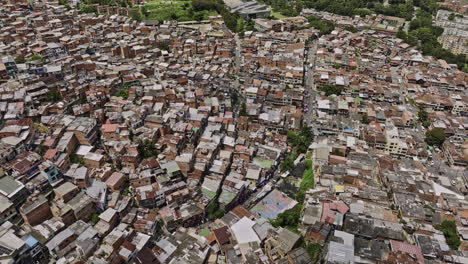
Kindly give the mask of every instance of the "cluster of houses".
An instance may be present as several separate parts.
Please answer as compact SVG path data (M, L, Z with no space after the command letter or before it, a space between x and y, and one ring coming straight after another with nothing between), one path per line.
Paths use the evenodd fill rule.
M468 41L468 16L463 13L458 13L445 10L438 10L435 20L435 25L439 26L444 30L442 35L438 39L444 48L449 50L455 54L468 55L468 45L466 44Z
M210 23L196 24L165 22L157 27L140 23L118 13L98 14L81 14L76 10L40 2L27 5L11 2L0 5L0 258L2 263L44 263L52 259L57 263L155 263L312 263L319 260L325 263L424 263L427 259L466 264L468 247L467 167L468 163L466 74L444 61L428 57L382 30L364 30L353 33L340 28L320 38L317 29L302 27L307 21L300 17L273 22L264 19L256 21L257 31L238 36L229 31L219 16L210 17ZM315 136L312 144L295 161L292 171L279 171L283 160L294 151L287 132L300 130L308 124ZM456 248L437 227L445 221L454 221L461 244ZM443 129L447 140L440 146L432 147L425 142L425 132L436 128ZM305 170L314 170L314 187L306 191L303 201L296 198ZM283 226L274 221L298 208L297 227ZM331 86L340 92L327 96L321 88ZM422 127L420 113L424 110L429 126Z
M329 35L321 36L314 44L315 52L312 71L315 99L312 107L312 126L317 137L310 147L315 174L316 188L307 194L302 216L302 225L305 240L322 245L322 260L326 263L357 263L379 261L386 263L426 263L430 261L450 263L463 263L467 261L466 251L468 243L466 232L468 146L467 141L467 102L466 88L467 74L460 71L456 66L430 57L422 56L418 50L383 32L365 30L354 33L338 28ZM446 138L442 146L429 146L425 140L426 132L437 128L442 130ZM438 225L452 221L456 227L455 239L460 243L452 243L451 238L442 232ZM340 92L329 95L322 89L328 85L335 87ZM423 127L422 112L427 114L427 123Z

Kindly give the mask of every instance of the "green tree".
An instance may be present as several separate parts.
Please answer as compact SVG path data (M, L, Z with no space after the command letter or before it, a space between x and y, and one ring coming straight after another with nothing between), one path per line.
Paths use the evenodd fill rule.
M396 37L404 40L408 37L407 36L406 32L401 29L400 28L396 35Z
M432 123L428 120L426 120L422 122L422 126L426 128L428 128L431 124Z
M99 216L95 213L94 212L91 216L91 221L93 224L97 224L98 223L100 219Z
M245 26L245 31L256 31L255 26L255 22L251 19L250 19L246 21Z
M444 220L440 225L436 225L435 228L443 232L447 243L452 250L458 250L459 247L461 243L456 224L454 221Z
M328 21L321 20L318 18L314 16L311 16L307 17L309 23L311 27L315 28L320 31L320 34L323 35L331 33L334 30L335 26L334 24Z
M245 24L243 19L241 17L237 22L236 28L236 32L243 32L245 27Z
M441 146L444 142L446 138L446 136L444 130L441 128L433 128L433 129L426 132L426 140L425 138L426 143L432 146Z
M419 28L412 32L410 33L413 34L414 34L417 39L422 41L424 43L428 43L436 41L436 39L431 28L425 27L421 27L423 28Z
M142 6L140 9L141 13L145 18L149 16L150 14L150 13L147 7L146 6Z
M70 162L73 163L77 164L84 165L84 161L81 157L74 153L72 153L71 155L70 153L69 159L70 157Z
M358 30L353 26L346 26L344 29L353 33L356 33Z
M297 229L298 225L300 221L300 217L302 209L302 203L298 203L292 208L283 212L283 213L278 214L277 218L270 221L271 223L274 227L284 227L286 228Z
M306 166L306 169L304 170L300 185L298 190L296 194L295 193L295 198L299 203L303 203L305 198L306 193L309 189L314 188L315 184L314 174L312 164L312 160L308 159L304 161L304 165Z
M158 153L157 152L154 141L149 139L145 139L140 141L137 148L139 155L141 159L146 159L148 158L157 156Z
M115 96L120 97L125 100L127 100L129 95L129 87L125 87L121 89L115 94Z
M340 95L342 91L342 89L341 88L336 86L337 85L326 84L318 87L318 90L321 91L325 92L325 95L328 96L335 94L336 95Z
M226 213L227 212L223 209L220 209L219 204L217 200L215 200L211 202L207 205L206 211L210 220L214 220L223 217Z
M42 56L38 55L33 55L27 60L32 61L39 61L37 60L43 61L45 60Z
M202 12L198 12L193 15L193 19L197 21L202 21L204 17L204 14Z
M129 14L131 18L139 22L143 21L142 20L142 15L139 8L134 8L132 9L131 9Z
M242 103L240 108L239 115L241 116L245 116L249 115L247 113L247 108L245 103Z
M455 17L455 15L456 14L452 13L448 16L448 18L450 21L454 21Z
M159 49L161 50L170 51L169 43L166 41L162 41L164 42L160 42L158 45Z
M321 245L317 243L315 243L307 245L304 247L306 251L310 257L312 261L312 263L317 263L319 259L321 250Z
M63 98L61 94L58 91L54 90L49 90L45 95L48 101L53 102L57 102L62 100Z
M294 162L298 155L297 152L291 152L281 164L280 166L280 170L283 172L290 171L293 169L294 169Z
M17 64L21 64L26 62L26 59L24 57L20 56L16 58L15 59L15 63Z
M188 8L187 13L188 17L193 17L195 13L194 12L193 8Z
M417 112L418 119L422 122L426 121L427 119L428 121L428 114L424 109L420 109L418 113Z
M363 114L361 120L362 123L365 124L369 124L370 122L370 121L367 114Z
M173 20L176 20L180 17L177 15L178 14L174 12L170 14L170 18Z
M80 5L79 9L80 13L93 13L97 14L98 12L96 7L82 4L83 5Z

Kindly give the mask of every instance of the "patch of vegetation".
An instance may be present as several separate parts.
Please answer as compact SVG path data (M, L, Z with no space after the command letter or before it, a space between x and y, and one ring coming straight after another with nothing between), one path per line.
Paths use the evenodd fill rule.
M310 257L312 261L312 263L316 263L318 262L321 250L321 245L317 243L312 243L314 244L305 245L304 248Z
M292 131L288 131L287 133L288 145L294 149L281 164L280 167L281 171L291 171L294 167L294 160L298 157L300 153L305 153L312 142L313 134L310 128L304 125L299 132Z
M38 122L34 122L33 125L33 126L35 130L36 131L42 134L47 134L49 133L49 129L44 125Z
M42 62L46 61L44 60L46 59L39 55L33 55L26 61L32 61L30 62L34 61L38 61L38 60Z
M323 0L313 0L305 2L305 6L309 8L313 8L320 11L324 11L346 16L363 15L367 14L370 12L369 8L373 8L375 1L361 0L337 0L333 1Z
M331 33L335 28L335 26L332 22L321 20L318 18L314 16L307 17L310 26L320 31L320 34L323 35Z
M270 220L271 224L275 227L282 227L295 230L297 229L300 221L300 217L302 209L302 203L298 203L292 208L283 212L283 213L278 214L277 218L275 219Z
M96 7L92 6L93 5L98 5L113 6L128 7L132 7L132 3L129 1L125 1L105 0L85 0L84 2L79 5L80 14L81 13L93 13L98 14L98 11ZM69 9L69 7L68 3L63 5L68 9ZM65 2L68 0L59 0Z
M169 43L166 41L162 41L164 42L160 42L158 45L158 46L160 50L164 50L170 52L170 50Z
M300 153L305 153L312 142L313 136L312 130L308 127L307 126L303 126L299 132L292 131L288 131L287 135L288 143L289 145L293 147L294 151Z
M125 85L114 94L114 96L121 97L122 99L127 100L129 96L129 93L130 85L125 84Z
M417 114L419 121L423 122L428 120L428 114L424 109L420 109Z
M53 90L49 90L45 95L47 101L53 102L57 102L62 100L63 98L59 91Z
M139 142L138 147L138 152L141 159L146 159L148 158L157 156L158 153L157 152L154 141L149 139L145 139L145 140Z
M341 156L343 157L344 155L342 152L337 149L334 149L331 153L332 155Z
M349 26L344 27L344 29L350 32L354 33L358 32L358 28L357 30L354 26L349 25Z
M16 58L15 59L15 63L18 64L22 64L26 62L26 59L24 57L20 56Z
M147 3L141 8L141 12L144 18L145 19L156 20L160 21L171 20L176 20L180 22L187 21L199 21L208 19L208 17L217 14L216 9L212 8L212 6L204 5L205 3L215 3L215 1L207 1L201 3L202 7L208 9L200 9L199 0L192 1L188 0L152 0Z
M45 149L44 145L42 143L36 147L34 151L38 153L39 155L43 156L46 150Z
M93 213L91 216L91 221L93 224L97 224L98 223L100 219L98 215L99 214Z
M402 39L407 43L413 46L417 46L425 56L426 55L435 57L433 58L446 60L449 64L456 64L460 70L467 72L468 70L467 63L468 65L468 59L466 55L460 54L456 55L448 50L443 48L441 44L436 39L443 33L443 29L432 24L432 8L427 7L425 12L423 9L417 12L416 18L410 22L409 30L408 34L402 30L397 33L397 37Z
M390 5L386 6L380 3L374 6L373 10L377 13L382 14L389 16L394 16L404 18L407 20L411 20L413 15L414 9L413 1L411 0L405 0L401 1L390 1Z
M96 7L83 4L82 3L79 7L79 12L82 13L93 13L97 14L98 12L98 11Z
M132 19L137 21L140 22L143 20L143 16L140 10L140 8L132 8L129 13L129 15Z
M432 123L428 120L422 122L422 126L425 128L428 128L431 124Z
M226 213L227 212L223 209L219 209L219 204L217 200L214 200L207 206L206 211L210 220L214 220L223 217Z
M444 220L440 225L436 225L435 228L443 232L447 243L452 250L458 250L459 247L461 243L459 235L457 229L456 224L454 221Z
M454 21L455 17L456 17L454 13L451 13L448 17L448 18L450 21Z
M239 115L242 116L247 116L247 111L246 104L244 103L242 103L239 111Z
M59 0L59 5L63 5L67 10L71 10L72 9L68 2L68 0Z
M271 15L273 18L274 19L281 19L286 18L286 16L281 14L281 13L274 10L272 10Z
M303 8L305 4L301 1L296 1L274 0L261 0L260 2L264 3L271 6L272 8L273 14L278 14L284 17L298 16Z
M428 113L423 109L421 107L417 114L418 118L418 119L421 123L423 127L427 128L429 127L431 123L429 119L428 118Z
M227 8L222 0L192 0L191 4L194 12L198 12L207 11L212 13L210 14L220 14L223 18L225 24L231 31L236 32L241 32L245 29L238 23L244 23L238 13L231 13Z
M370 122L369 118L367 114L363 114L361 118L361 122L364 124L369 124Z
M315 184L314 174L313 170L312 161L313 160L307 159L304 163L306 167L305 171L304 171L302 179L300 184L299 189L295 196L295 198L299 203L303 203L305 198L305 194L309 189L314 188Z
M70 162L76 164L84 165L84 161L81 157L74 153L72 153L71 155L70 153L69 159L70 157Z
M318 90L321 91L325 92L326 97L327 96L334 95L340 95L342 91L342 88L338 87L339 86L329 84L325 84L318 87Z
M332 66L333 68L337 69L341 68L341 64L339 63L333 63Z
M428 145L435 146L441 146L444 142L446 138L446 136L444 130L441 128L433 128L433 129L426 132L426 136L425 140Z
M124 190L122 193L123 196L129 196L127 195L131 194L130 190L128 187L125 189Z
M297 157L298 157L298 153L293 151L294 152L289 153L285 160L281 163L280 168L281 172L290 171L294 169L294 162Z

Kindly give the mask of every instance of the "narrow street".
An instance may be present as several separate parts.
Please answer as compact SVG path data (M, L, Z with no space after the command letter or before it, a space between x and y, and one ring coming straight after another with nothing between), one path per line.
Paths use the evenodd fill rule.
M241 60L241 39L240 41L239 37L237 33L235 36L236 45L235 58L235 66L236 72L239 72L240 68Z
M307 56L305 68L304 79L304 87L307 94L307 97L305 101L309 108L309 112L304 114L304 123L310 126L313 119L313 115L315 107L316 97L317 94L313 76L315 67L315 56L317 48L317 40L313 40L308 44L307 51Z

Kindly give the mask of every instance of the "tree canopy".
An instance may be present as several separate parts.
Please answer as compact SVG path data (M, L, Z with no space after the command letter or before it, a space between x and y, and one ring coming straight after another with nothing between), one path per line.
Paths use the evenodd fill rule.
M342 91L343 90L339 87L335 85L327 84L326 84L318 87L318 90L321 91L325 92L325 95L328 96L335 94L336 95L340 95Z
M455 222L454 221L444 220L440 225L436 225L435 228L443 232L447 243L452 250L458 250L459 247L461 243L460 239Z
M426 143L432 146L441 146L444 142L446 138L446 136L444 130L441 128L433 128L433 129L426 132L426 140L425 138Z

